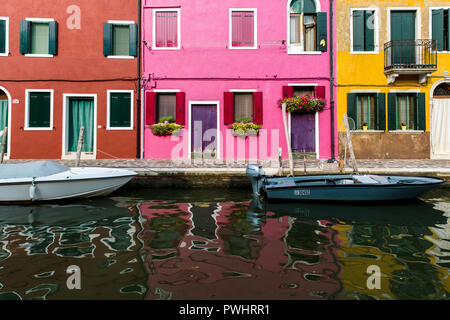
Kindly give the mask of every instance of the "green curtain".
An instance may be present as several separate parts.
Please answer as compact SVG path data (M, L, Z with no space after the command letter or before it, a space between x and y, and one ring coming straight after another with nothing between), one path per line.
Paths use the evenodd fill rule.
M8 122L8 100L0 100L0 131L4 131L2 130L7 126ZM0 148L2 147L1 145L2 139L2 135L0 138Z
M69 131L68 152L76 152L78 143L80 129L83 125L85 129L84 134L84 141L82 149L82 152L93 152L94 134L94 99L71 98L69 101Z

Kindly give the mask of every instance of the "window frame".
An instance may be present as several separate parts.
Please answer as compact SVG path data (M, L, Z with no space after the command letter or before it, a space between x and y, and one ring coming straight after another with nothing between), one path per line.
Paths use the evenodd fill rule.
M112 20L108 20L107 24L112 24L114 30L114 25L125 25L130 27L132 25L136 23L133 21ZM107 58L112 59L128 59L132 60L136 58L135 56L127 55L129 56L115 55L108 55ZM110 40L113 41L113 39ZM112 38L114 37L113 35Z
M159 123L159 117L158 119L159 113L159 101L158 99L160 94L171 94L176 96L176 94L181 92L181 90L179 89L156 89L152 91L156 94L156 103L155 110L156 124ZM176 110L176 101L175 104L175 111L174 120L175 124L177 120L176 115L177 117Z
M396 134L401 134L422 133L427 131L425 130L420 130L412 129L402 130L397 128L396 130L389 130L389 99L387 99L387 106L388 108L386 116L388 120L387 132L393 133ZM420 89L392 89L387 93L392 93L397 95L397 99L399 95L413 95L417 94L422 93ZM396 117L397 123L398 121L398 114ZM396 108L398 108L398 105L396 105ZM426 107L426 102L425 104L425 109ZM398 122L397 124L396 122L396 128L397 126ZM416 123L413 124L417 125Z
M179 8L160 8L156 9L156 8L152 10L152 50L180 50L181 48L181 9ZM158 12L177 12L177 34L178 42L176 47L157 47L156 44L156 13Z
M107 90L107 123L106 130L120 130L125 131L134 130L134 90ZM130 126L126 127L117 127L111 126L110 120L111 110L110 112L111 102L111 94L115 94L113 93L129 93L130 95Z
M233 93L233 121L234 123L237 122L236 113L236 94L245 94L252 95L252 119L248 122L252 122L252 124L255 120L255 116L253 112L254 100L255 99L254 94L255 93L259 90L256 89L231 89L228 91Z
M350 54L354 55L369 54L380 54L380 49L379 40L380 36L379 15L379 7L367 7L361 8L350 8L350 17L349 15L350 21ZM374 21L374 51L353 51L354 46L353 21L353 11L374 11L375 18Z
M257 8L229 8L229 40L228 49L231 50L254 50L258 49L258 45L257 32L258 27L257 20L258 22L257 15ZM233 31L232 16L233 12L238 12L245 11L253 12L254 16L254 45L249 47L233 47L232 44L232 35Z
M4 53L0 53L0 57L5 57L9 56L9 17L0 17L0 20L4 20L5 22L5 51Z
M433 19L432 14L433 16L433 10L438 10L440 9L449 10L449 13L448 13L450 16L450 6L440 6L438 7L430 7L429 10L429 38L432 39L433 33ZM439 51L440 50L432 51L433 53L436 52L442 54L450 54L450 43L447 45L449 46L449 50L445 50ZM448 33L449 31L450 33L450 23L448 27L449 29Z
M300 14L300 20L301 30L300 34L301 38L300 40L300 44L290 44L291 33L290 22L290 17L291 13L290 12L291 4L292 0L288 0L287 3L287 41L286 39L287 53L289 55L321 55L322 51L317 50L317 45L315 51L305 51L304 48L305 45L304 40L304 14ZM321 5L320 1L314 0L316 7L316 20L317 18L317 14L321 11ZM317 20L316 21L316 37L318 32L317 27Z
M49 25L50 22L55 22L55 20L51 18L25 18L25 21L28 21L32 23L45 23ZM23 56L27 57L46 58L52 58L55 56L52 54L41 54L27 53ZM47 44L49 47L50 42L50 38L49 40L49 43Z
M24 130L27 131L53 131L54 129L53 124L54 102L54 89L26 89L25 92L25 119ZM30 104L30 93L34 93L32 92L45 93L50 93L50 116L49 127L31 127L29 126Z

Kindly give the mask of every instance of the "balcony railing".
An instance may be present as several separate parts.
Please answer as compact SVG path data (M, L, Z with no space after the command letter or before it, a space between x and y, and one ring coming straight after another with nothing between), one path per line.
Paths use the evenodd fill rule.
M385 71L404 70L405 72L426 71L437 69L437 40L430 40L420 39L418 40L393 40L385 43L384 54L384 65Z

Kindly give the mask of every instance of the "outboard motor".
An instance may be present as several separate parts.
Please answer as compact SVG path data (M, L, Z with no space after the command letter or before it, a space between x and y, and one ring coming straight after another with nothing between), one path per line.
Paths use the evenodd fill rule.
M261 166L255 165L248 165L247 168L246 173L251 183L254 195L259 196L262 185L262 179L261 179L265 174Z

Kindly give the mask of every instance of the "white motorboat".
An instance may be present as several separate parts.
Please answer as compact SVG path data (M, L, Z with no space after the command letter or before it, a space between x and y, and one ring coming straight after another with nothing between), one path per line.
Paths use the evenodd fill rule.
M130 181L137 173L133 171L125 169L90 167L68 167L53 161L39 161L17 164L0 164L0 202L4 203L17 202L27 202L61 200L75 198L87 198L97 196L104 196L118 189Z

